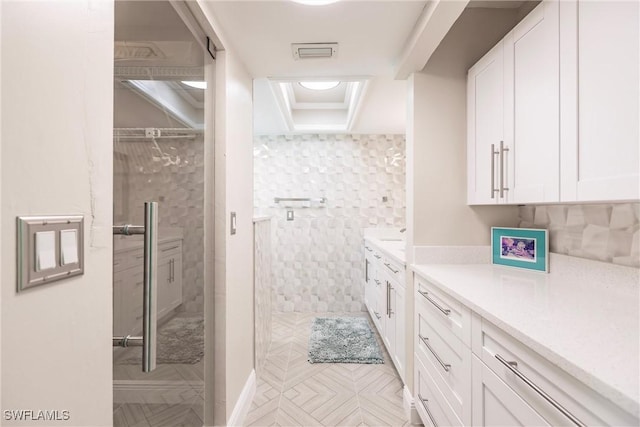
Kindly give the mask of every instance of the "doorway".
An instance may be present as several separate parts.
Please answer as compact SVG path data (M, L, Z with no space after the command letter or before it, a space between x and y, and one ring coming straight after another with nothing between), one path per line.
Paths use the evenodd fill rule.
M204 422L204 293L205 161L214 161L205 156L205 109L206 82L205 73L206 53L170 1L117 1L115 7L114 85L114 159L114 225L143 225L145 202L157 202L157 285L156 368L150 372L142 372L142 347L114 347L113 361L114 403L114 426L148 426L202 426ZM143 327L143 235L123 236L114 236L113 336L141 336Z

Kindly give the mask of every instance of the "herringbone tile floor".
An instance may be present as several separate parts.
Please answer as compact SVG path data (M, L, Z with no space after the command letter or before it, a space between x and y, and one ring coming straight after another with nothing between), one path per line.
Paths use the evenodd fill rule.
M257 391L245 424L251 426L401 426L408 425L402 406L402 383L380 339L376 334L380 347L384 352L385 363L376 365L358 364L310 364L307 360L311 322L317 316L359 316L368 317L367 313L274 313L272 340L267 360L257 385Z

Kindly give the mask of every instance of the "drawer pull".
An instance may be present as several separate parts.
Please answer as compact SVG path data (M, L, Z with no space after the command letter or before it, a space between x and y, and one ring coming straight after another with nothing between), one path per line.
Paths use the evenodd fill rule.
M381 283L378 279L374 279L374 280L376 284L376 285L380 285Z
M365 249L370 252L373 250L367 246L365 246Z
M419 337L423 342L439 363L446 372L450 372L451 365L449 364L445 364L442 360L428 343L428 338L421 335L419 335Z
M374 313L377 318L377 319L381 319L381 317L375 310Z
M587 426L583 423L560 404L529 379L517 369L517 362L508 361L498 354L495 354L495 358L506 367L514 374L534 390L543 398L577 426L581 427L585 427Z
M422 291L418 291L418 292L444 314L448 316L450 316L449 315L451 311L450 309L445 309L441 306L435 301L429 297L427 292Z
M391 265L388 263L384 263L384 265L388 268L395 274L396 274L400 271L398 270L393 269Z
M377 259L381 259L381 256L376 254L373 256Z
M178 245L173 246L168 248L162 248L161 251L164 252L165 252L176 249L180 246Z
M419 399L421 402L428 416L434 427L438 427L438 425L435 420L427 405L428 400L423 398L422 397L419 393L418 395Z

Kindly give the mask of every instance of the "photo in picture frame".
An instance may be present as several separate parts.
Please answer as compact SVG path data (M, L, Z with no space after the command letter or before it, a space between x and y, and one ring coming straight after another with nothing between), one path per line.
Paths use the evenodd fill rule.
M548 273L549 269L548 244L548 231L544 229L508 228L492 227L491 232L491 242L492 264L544 272Z

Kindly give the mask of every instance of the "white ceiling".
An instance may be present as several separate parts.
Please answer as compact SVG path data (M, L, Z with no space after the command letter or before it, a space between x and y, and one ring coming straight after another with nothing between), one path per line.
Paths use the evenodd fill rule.
M413 0L377 1L353 1L345 0L322 6L309 6L289 1L216 1L207 3L208 8L214 13L228 43L244 62L253 77L323 77L392 75L394 66L427 1ZM328 59L293 60L291 43L339 42L338 56Z

